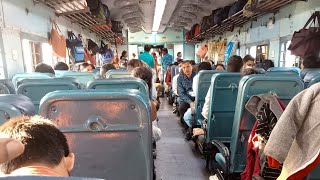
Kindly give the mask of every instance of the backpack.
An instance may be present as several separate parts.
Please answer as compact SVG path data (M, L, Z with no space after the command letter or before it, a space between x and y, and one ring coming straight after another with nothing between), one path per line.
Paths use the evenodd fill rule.
M122 21L113 21L112 19L112 26L111 30L115 33L122 33L123 26L121 22Z
M98 45L93 41L90 39L88 39L88 50L92 51L91 52L92 57L94 55L98 52L99 52L99 48L100 49Z
M111 49L107 49L106 43L105 45L102 40L101 42L101 48L100 53L101 55L101 59L103 63L112 63L114 56L114 54L112 50Z
M245 5L246 5L247 1L248 0L239 0L233 4L230 8L228 15L228 17L230 17L242 10Z
M67 47L70 49L71 55L74 59L76 63L83 62L84 62L84 56L85 52L84 48L82 44L82 40L80 38L76 37L74 33L72 31L68 31L68 39L66 41Z
M108 6L107 6L100 1L102 0L86 0L88 6L90 10L90 12L95 18L96 16L96 20L100 22L98 23L105 24L109 24L110 22L110 12Z
M214 24L216 24L220 26L223 21L228 18L228 14L230 9L230 6L227 6L223 8L220 8L214 11L213 16L214 14Z

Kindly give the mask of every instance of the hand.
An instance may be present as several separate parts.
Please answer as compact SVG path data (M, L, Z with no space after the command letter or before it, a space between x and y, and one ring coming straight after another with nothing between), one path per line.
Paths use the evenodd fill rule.
M24 145L19 141L14 139L8 138L0 138L0 164L7 162L15 158L20 155L24 152Z
M190 103L190 107L193 113L195 110L195 104L196 103L192 102Z

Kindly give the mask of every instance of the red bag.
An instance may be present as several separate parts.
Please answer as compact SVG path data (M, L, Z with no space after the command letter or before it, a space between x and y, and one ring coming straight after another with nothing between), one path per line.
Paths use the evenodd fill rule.
M194 37L195 36L196 36L200 34L200 26L197 24L195 27Z
M305 25L301 30L295 32L293 35L290 46L289 46L288 50L290 50L293 55L304 57L308 55L318 55L320 52L320 26L319 28L320 22L320 11L316 11L309 19ZM318 23L318 26L316 26L316 23ZM309 29L307 27L310 25Z
M208 51L208 49L207 45L202 45L200 49L198 51L198 55L201 56L199 57L203 59L207 53Z

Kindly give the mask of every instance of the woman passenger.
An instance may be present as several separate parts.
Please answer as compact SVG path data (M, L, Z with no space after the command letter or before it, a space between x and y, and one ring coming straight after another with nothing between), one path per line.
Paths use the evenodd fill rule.
M101 79L106 79L106 74L109 70L114 69L116 69L114 65L112 64L105 64L101 67L100 71L100 75Z
M138 67L134 69L133 69L131 73L132 77L140 78L146 82L148 86L149 94L151 94L152 88L152 72L146 67ZM155 140L156 141L160 140L161 134L162 134L160 129L156 126L157 112L157 105L158 105L157 101L152 100L152 98L150 95L151 107L151 118L153 122L153 126L152 128L153 132L153 136Z

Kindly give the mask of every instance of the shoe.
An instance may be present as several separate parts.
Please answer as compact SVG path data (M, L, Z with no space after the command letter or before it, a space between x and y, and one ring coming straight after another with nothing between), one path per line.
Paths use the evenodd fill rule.
M185 140L188 141L192 140L192 135L190 131L186 131L188 132L185 134Z
M177 113L178 110L177 109L173 109L173 112L174 114Z

